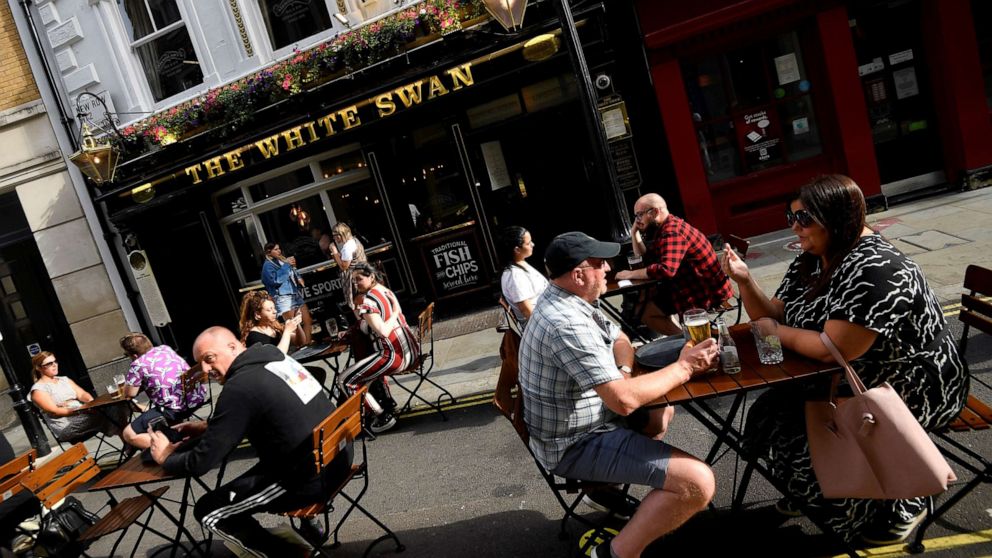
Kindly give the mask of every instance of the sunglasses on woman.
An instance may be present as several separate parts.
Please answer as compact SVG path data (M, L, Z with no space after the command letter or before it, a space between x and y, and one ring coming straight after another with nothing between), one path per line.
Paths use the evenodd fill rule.
M816 221L814 217L805 209L801 209L794 212L787 209L786 212L786 216L787 226L792 227L797 221L802 228L807 228L813 225Z

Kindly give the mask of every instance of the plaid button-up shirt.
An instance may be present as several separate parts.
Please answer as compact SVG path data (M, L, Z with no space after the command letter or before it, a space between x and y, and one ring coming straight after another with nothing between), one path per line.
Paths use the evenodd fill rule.
M711 244L700 231L675 215L670 215L647 242L644 260L649 278L667 280L658 291L661 296L671 297L669 306L680 314L689 308L714 309L734 295L729 279L722 269Z
M522 337L519 352L519 379L524 399L524 419L530 434L530 447L541 464L550 471L554 469L569 446L590 433L614 430L620 426L620 416L610 411L593 387L624 377L619 371L613 355L613 345L620 332L618 326L606 318L598 308L552 283L539 299Z

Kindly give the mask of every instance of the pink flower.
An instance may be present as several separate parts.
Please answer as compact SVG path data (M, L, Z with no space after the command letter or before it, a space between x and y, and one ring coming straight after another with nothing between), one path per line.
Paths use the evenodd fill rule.
M291 75L287 74L284 79L282 83L282 88L285 90L289 90L291 86L292 79Z

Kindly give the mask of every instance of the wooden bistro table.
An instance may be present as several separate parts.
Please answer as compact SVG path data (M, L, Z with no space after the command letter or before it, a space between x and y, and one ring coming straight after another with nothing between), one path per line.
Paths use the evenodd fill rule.
M780 364L767 365L760 362L749 324L738 324L729 329L738 349L742 370L736 375L728 375L719 370L694 376L687 382L647 405L646 408L658 408L678 404L715 435L716 439L705 460L711 466L721 448L725 446L763 476L782 493L786 494L786 488L772 478L767 468L754 457L744 451L741 444L743 436L743 420L737 425L739 415L743 413L743 404L749 392L759 389L800 381L806 381L843 371L834 363L818 362L783 348L784 359ZM747 470L739 488L735 487L732 510L740 509L746 492L749 470ZM724 412L710 404L717 398L734 397L731 405ZM833 535L832 531L814 517L809 518L825 533ZM648 369L635 363L634 374L651 373ZM853 549L845 545L852 556L857 556Z
M185 526L185 520L192 494L192 483L194 479L204 490L210 490L198 477L177 477L169 474L157 463L145 463L140 452L88 488L89 492L102 491L109 492L126 488L134 488L138 493L150 497L154 506L158 510L176 526L177 530L171 545L156 552L171 550L170 556L175 557L181 547L186 557L195 550L205 557L209 555L209 543L205 541L197 541ZM179 501L179 514L178 518L163 506L160 498L152 497L147 485L163 483L183 479L183 490ZM188 552L182 542L183 535L190 543L191 547ZM203 544L205 549L199 547Z
M113 422L123 430L130 421L128 420L122 424L118 423L114 420L113 414L108 412L108 408L115 405L126 404L129 410L128 417L130 417L130 412L133 408L131 405L132 397L124 396L119 397L113 394L105 393L96 397L89 402L83 404L73 409L71 414L75 415L84 412L95 410L104 414L107 419Z

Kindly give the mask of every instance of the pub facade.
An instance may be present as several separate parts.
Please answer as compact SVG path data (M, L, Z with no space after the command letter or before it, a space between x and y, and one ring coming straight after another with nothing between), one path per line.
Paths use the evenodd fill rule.
M626 210L648 185L670 183L667 160L648 155L664 151L657 108L649 82L633 2L571 4L570 10L594 86L596 125L603 126L612 179L603 182L594 162L594 142L581 100L584 85L565 46L559 14L546 3L529 6L524 25L508 31L488 15L481 1L429 0L418 2L176 0L161 2L99 0L85 4L35 2L35 24L46 28L48 57L59 64L62 94L74 107L82 90L101 96L118 128L107 132L124 148L113 181L88 187L115 237L146 330L188 355L193 337L205 327L218 324L235 327L242 293L259 287L264 244L274 241L295 258L306 284L305 297L321 328L342 315L339 272L319 242L339 221L348 224L411 315L420 305L437 300L440 313L494 303L493 288L499 273L498 236L503 226L522 225L532 231L540 253L554 234L578 228L602 237L619 237L629 226ZM87 104L89 122L106 123L102 105Z

